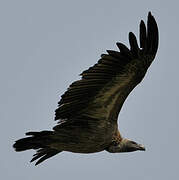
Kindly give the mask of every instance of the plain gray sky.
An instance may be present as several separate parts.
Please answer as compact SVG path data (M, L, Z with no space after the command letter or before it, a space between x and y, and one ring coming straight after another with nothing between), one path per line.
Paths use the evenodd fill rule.
M143 0L98 0L85 1L81 0L70 1L66 0L0 0L0 7L0 90L0 118L1 122L0 139L0 173L1 179L11 180L16 179L30 180L43 179L61 179L65 180L74 179L82 180L101 179L105 180L114 179L127 180L131 178L148 180L155 179L165 180L178 178L179 164L179 129L178 111L179 103L178 99L179 85L178 35L179 29L178 22L179 16L178 9L179 5L177 0L170 1L154 0L147 1ZM121 111L119 119L119 127L123 136L144 144L147 148L147 152L139 152L119 154L112 154L105 152L87 155L64 152L48 160L36 167L28 162L32 159L33 150L20 153L15 153L12 147L15 140L24 137L24 133L31 130L36 131L50 129L56 124L53 120L59 97L73 81L79 79L79 74L97 61L102 53L107 49L117 50L115 43L120 41L128 45L128 32L132 31L138 35L139 23L142 18L146 21L148 11L152 11L158 23L160 34L160 43L157 55L142 83L128 97Z

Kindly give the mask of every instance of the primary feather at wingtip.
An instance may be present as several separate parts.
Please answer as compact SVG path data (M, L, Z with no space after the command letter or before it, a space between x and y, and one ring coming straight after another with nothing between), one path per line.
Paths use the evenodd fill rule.
M147 52L154 55L156 54L158 47L158 42L159 38L158 27L155 19L152 15L150 11L148 15L147 26Z
M143 50L146 46L146 41L147 37L146 28L145 24L143 20L141 20L140 25L140 38L139 36L140 42L140 48L143 48Z
M118 47L120 51L121 55L127 57L129 60L132 59L132 55L131 52L126 45L122 44L124 43L117 42L116 44Z
M149 11L148 14L148 16L152 16L151 11Z
M131 51L135 58L136 57L138 56L138 54L139 49L136 37L134 34L135 33L129 32L129 40Z

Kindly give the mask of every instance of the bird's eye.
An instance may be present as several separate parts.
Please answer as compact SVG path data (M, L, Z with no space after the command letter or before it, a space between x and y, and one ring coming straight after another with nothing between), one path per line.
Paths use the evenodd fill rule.
M137 143L133 141L131 141L131 143L136 145Z

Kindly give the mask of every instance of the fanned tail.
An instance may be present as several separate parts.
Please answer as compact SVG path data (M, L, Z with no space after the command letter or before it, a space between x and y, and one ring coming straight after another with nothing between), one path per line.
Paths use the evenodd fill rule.
M43 131L39 132L29 132L25 134L32 137L28 137L17 140L13 146L15 149L15 151L19 152L32 149L37 150L37 153L33 155L33 157L31 161L32 162L38 159L39 159L36 163L35 165L37 165L47 159L61 152L61 151L51 148L50 145L53 141L52 137L53 133L53 131Z

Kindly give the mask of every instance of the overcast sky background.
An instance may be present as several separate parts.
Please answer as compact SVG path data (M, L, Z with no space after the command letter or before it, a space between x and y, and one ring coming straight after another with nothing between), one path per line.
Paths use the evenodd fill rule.
M116 179L127 180L131 178L135 180L144 179L144 180L159 179L165 180L178 178L179 164L179 121L178 117L179 97L179 80L178 37L179 27L178 22L179 16L178 9L179 5L177 0L170 1L154 0L147 1L143 0L98 0L87 1L83 0L55 0L0 0L0 91L0 118L1 122L0 131L0 179L10 180L15 179L37 180L60 179L67 180L72 179L81 180L104 179L102 180ZM53 157L36 167L33 163L29 163L35 150L20 153L15 153L12 147L15 140L24 137L24 133L31 130L38 131L51 128L56 124L53 120L59 97L73 81L79 79L79 74L97 61L102 53L107 49L117 50L115 43L120 41L128 45L128 32L133 31L138 37L139 23L141 19L147 20L148 11L152 11L159 26L160 38L159 50L155 59L143 81L128 97L121 111L119 119L119 127L122 135L145 145L147 152L139 152L119 154L112 154L105 152L84 155L64 152Z

